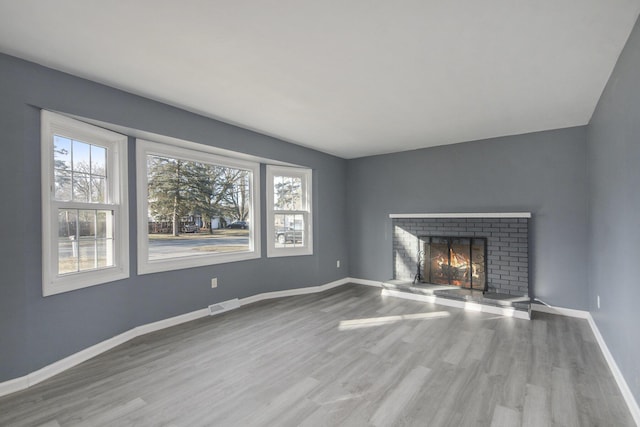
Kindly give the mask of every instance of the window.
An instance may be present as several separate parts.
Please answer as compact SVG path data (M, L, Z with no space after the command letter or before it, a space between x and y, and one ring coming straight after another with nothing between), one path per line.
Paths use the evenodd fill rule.
M299 255L308 255L313 253L312 231L313 227L312 218L312 194L311 190L312 184L312 173L310 169L273 166L267 166L267 211L268 257Z
M47 111L41 111L43 245L43 292L45 296L129 277L127 186L127 137L122 135Z
M180 146L156 143L137 139L138 252L138 272L142 274L256 258L260 257L258 205L259 167L257 163L215 155L208 146L186 142Z

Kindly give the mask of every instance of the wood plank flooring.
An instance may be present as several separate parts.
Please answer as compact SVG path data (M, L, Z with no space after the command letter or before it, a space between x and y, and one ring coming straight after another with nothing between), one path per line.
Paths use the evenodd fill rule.
M349 284L323 293L260 302L217 316L201 319L135 339L32 388L0 399L0 426L12 426L456 426L634 426L632 419L586 321L539 313L529 321L381 296L379 289Z

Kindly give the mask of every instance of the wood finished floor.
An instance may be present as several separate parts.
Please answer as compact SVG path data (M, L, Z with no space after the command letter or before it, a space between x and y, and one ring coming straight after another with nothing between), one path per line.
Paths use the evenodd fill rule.
M135 339L25 391L0 398L0 426L391 426L634 426L632 419L586 321L539 313L529 321L380 296L380 289L349 284L323 293L260 302L218 316L201 319Z

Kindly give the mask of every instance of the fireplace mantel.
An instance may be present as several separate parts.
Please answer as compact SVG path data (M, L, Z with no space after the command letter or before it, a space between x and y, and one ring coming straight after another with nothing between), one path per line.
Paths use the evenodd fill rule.
M531 218L531 212L487 212L485 213L420 213L398 214L389 214L389 218L396 219L425 218Z

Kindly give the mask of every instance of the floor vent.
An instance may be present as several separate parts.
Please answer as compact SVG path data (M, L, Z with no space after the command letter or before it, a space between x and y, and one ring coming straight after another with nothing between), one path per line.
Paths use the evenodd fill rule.
M241 307L239 302L238 298L226 301L215 304L209 306L209 315L214 315Z

